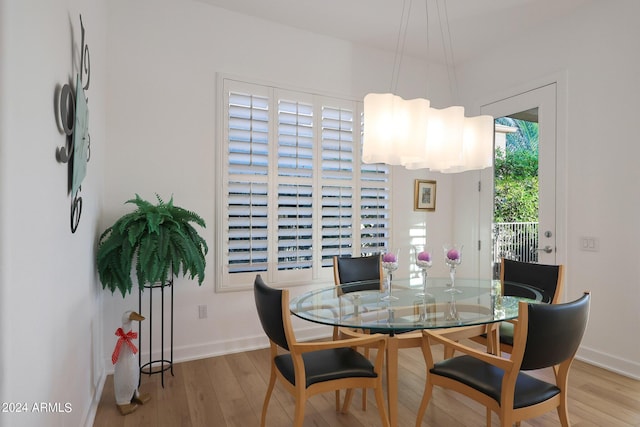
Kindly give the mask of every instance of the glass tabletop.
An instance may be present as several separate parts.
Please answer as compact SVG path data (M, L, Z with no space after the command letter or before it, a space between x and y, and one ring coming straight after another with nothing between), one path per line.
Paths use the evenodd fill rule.
M500 289L499 282L487 279L467 279L457 278L455 287L462 291L461 293L445 292L449 280L442 278L429 278L427 296L418 296L422 290L422 285L411 286L408 280L399 280L392 283L392 298L386 298L389 294L376 290L361 290L349 292L349 286L359 289L367 285L364 281L344 286L344 293L337 285L308 292L292 299L290 303L290 311L298 317L313 322L328 325L361 328L391 332L396 332L414 329L430 329L477 325L512 319L518 317L518 302L522 300L532 301L542 301L542 295L537 289L521 284L514 284L523 290L522 296L502 296L494 290Z

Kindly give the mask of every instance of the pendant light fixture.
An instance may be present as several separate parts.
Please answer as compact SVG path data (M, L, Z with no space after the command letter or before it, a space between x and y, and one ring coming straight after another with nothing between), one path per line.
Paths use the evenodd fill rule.
M494 132L493 117L486 115L465 118L464 107L456 106L441 109L431 108L429 99L419 98L407 100L391 93L370 93L364 97L364 134L362 159L364 163L383 163L391 165L401 165L408 169L425 169L445 173L454 173L486 168L493 165L493 146ZM396 48L392 78L392 91L396 88L399 71L404 51L404 46L412 0L404 0L402 18ZM438 17L450 87L451 83L450 70L456 87L452 48L446 9L446 0L444 0L446 32L440 12L439 0L435 0L438 11ZM427 50L429 50L428 22L429 0L425 0L427 28ZM445 45L445 32L449 42Z

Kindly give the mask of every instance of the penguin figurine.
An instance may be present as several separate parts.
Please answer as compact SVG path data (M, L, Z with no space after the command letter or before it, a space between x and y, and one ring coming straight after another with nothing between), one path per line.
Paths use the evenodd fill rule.
M138 361L135 356L138 350L132 340L137 338L138 334L132 331L131 325L132 321L141 321L146 318L133 311L127 311L123 314L122 321L122 328L118 328L115 335L119 337L112 355L112 362L114 365L114 388L116 403L121 414L124 415L131 413L136 410L139 404L143 404L151 399L148 394L140 395L138 388L140 372Z

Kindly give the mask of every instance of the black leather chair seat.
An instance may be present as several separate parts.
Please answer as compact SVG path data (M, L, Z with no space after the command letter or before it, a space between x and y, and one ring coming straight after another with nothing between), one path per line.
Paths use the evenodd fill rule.
M378 377L371 362L360 353L350 348L339 348L316 351L302 354L304 362L306 378L306 388L312 384L340 378L357 377ZM295 384L295 376L293 362L290 354L283 354L276 357L274 361L278 369L291 384Z
M470 356L460 356L436 363L429 372L453 379L473 388L489 396L498 402L500 402L503 375L500 369ZM560 393L560 389L555 385L539 380L521 372L518 376L515 388L514 409L530 406L547 400Z

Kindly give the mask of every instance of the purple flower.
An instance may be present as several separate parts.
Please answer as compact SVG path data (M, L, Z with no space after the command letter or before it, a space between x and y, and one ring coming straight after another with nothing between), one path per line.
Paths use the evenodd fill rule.
M453 248L449 250L446 255L448 259L454 261L454 260L458 260L460 257L460 253L455 249Z
M388 252L390 253L385 253L382 258L383 262L397 262L397 258L395 254Z
M431 261L431 257L430 253L426 251L423 251L418 254L418 260L423 261Z

